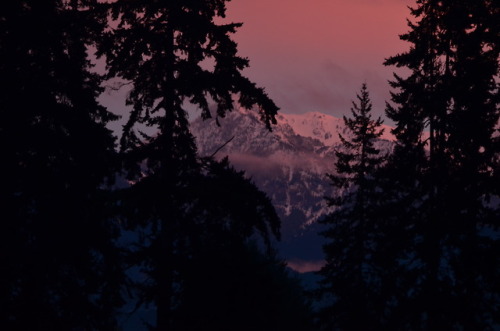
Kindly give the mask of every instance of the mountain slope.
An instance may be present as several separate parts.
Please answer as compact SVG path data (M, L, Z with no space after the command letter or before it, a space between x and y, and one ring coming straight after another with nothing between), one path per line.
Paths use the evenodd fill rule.
M339 147L339 133L346 136L346 130L342 119L316 112L294 115L281 113L277 118L277 125L273 126L273 131L269 132L262 123L255 111L239 109L218 120L221 126L217 126L214 120L203 121L199 119L192 122L191 129L196 138L200 155L205 156L216 154L219 158L228 156L231 162L237 169L244 170L253 180L259 188L268 194L282 220L282 242L279 249L286 258L301 260L322 259L321 238L317 235L319 225L315 222L329 211L323 197L332 194L332 189L325 175L334 171L335 158L334 149ZM383 150L389 150L392 144L386 140L380 140L377 145ZM392 139L387 127L382 138Z

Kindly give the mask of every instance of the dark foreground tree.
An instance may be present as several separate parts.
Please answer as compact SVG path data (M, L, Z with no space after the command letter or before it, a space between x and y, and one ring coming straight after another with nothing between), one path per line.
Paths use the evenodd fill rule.
M387 115L397 124L394 133L398 140L391 166L391 186L397 212L388 216L393 229L400 227L399 235L406 238L405 245L393 245L389 250L401 252L393 261L393 287L386 299L393 327L417 329L486 329L499 326L500 293L497 280L500 272L498 229L499 211L498 200L498 146L495 142L499 117L498 64L500 47L499 20L500 4L496 1L420 1L411 12L414 18L409 32L400 37L411 43L411 50L387 59L386 64L409 68L411 72L407 78L396 76L392 86L398 89L391 100L398 106L388 106Z
M255 245L240 241L203 247L203 251L196 255L196 260L191 264L192 268L184 279L186 289L183 293L181 304L176 311L175 325L177 329L194 331L211 330L231 331L236 329L244 331L260 330L264 331L285 330L299 330L304 331L313 330L312 326L311 309L304 298L304 294L298 279L292 277L287 270L285 263L280 261L272 255L265 254Z
M336 173L328 175L336 191L336 196L327 198L329 207L335 207L334 211L320 222L329 227L323 234L329 241L324 247L327 262L320 272L322 279L319 294L328 303L319 314L319 322L324 330L338 329L367 330L373 329L377 323L379 306L373 297L376 288L377 268L372 260L377 244L377 225L374 221L374 212L377 208L378 190L375 174L385 158L375 144L383 132L381 118L373 119L371 114L372 106L366 84L363 84L358 99L358 103L353 102L350 119L344 116L344 122L348 131L346 136L339 135L342 143L336 152L337 160L335 166Z
M106 56L110 76L118 76L133 83L127 101L133 108L123 134L121 144L130 178L136 183L123 194L127 212L124 216L130 229L142 229L146 240L135 253L151 280L142 296L142 301L153 303L157 309L156 330L170 330L174 325L174 314L178 296L182 294L181 266L189 261L189 249L202 229L214 234L220 232L222 224L229 222L231 230L239 240L246 240L256 229L267 237L277 233L278 224L267 204L263 205L251 198L233 199L231 190L221 191L212 207L255 209L260 213L250 213L257 218L248 219L248 215L241 219L233 217L229 211L223 210L228 215L215 222L210 210L199 195L208 188L192 189L205 176L213 176L198 159L194 139L189 130L186 106L191 105L201 110L202 117L223 116L232 109L234 100L246 108L256 107L269 128L278 109L262 90L240 74L248 64L247 60L237 56L237 44L229 37L240 24L219 24L214 21L224 19L226 0L173 1L119 0L106 5L117 25L104 37L99 52ZM208 106L215 103L216 113L212 114ZM141 125L149 130L150 135L140 131ZM225 187L223 177L217 186Z
M309 330L311 320L310 309L304 298L300 284L288 274L284 263L278 260L270 249L270 235L277 234L279 221L270 200L239 172L234 171L225 160L218 162L205 160L207 173L197 181L193 188L198 199L198 208L193 208L191 218L198 225L190 227L189 238L183 252L189 252L189 258L184 258L179 269L181 290L178 305L174 310L173 326L179 330L204 330L208 329L221 330L272 330L294 328L302 330Z
M0 302L0 330L37 330L112 329L115 324L114 309L121 303L115 285L120 283L119 261L112 242L115 231L109 219L106 203L106 179L113 174L114 138L105 125L115 117L96 101L100 91L100 77L92 73L87 50L100 26L89 9L95 1L52 1L8 0L0 2L0 147L2 155L0 169L3 179L0 188L0 203L2 207L0 239Z

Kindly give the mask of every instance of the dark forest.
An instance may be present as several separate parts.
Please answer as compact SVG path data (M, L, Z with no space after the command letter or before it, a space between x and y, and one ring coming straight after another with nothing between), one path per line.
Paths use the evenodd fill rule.
M383 118L373 118L368 84L362 84L343 120L346 128L327 177L335 191L332 197L321 191L330 212L321 220L325 265L315 274L319 281L310 289L275 250L282 224L270 198L242 171L235 169L228 158L199 155L187 112L195 107L203 119L221 120L238 106L257 113L264 127L271 132L280 110L266 91L241 73L251 62L238 54L238 46L232 37L243 23L224 23L227 0L44 0L2 0L0 4L0 174L4 177L0 186L1 221L0 242L0 330L482 330L500 329L500 2L492 0L419 0L408 10L408 31L399 37L408 43L408 50L388 57L383 65L406 69L404 75L395 74L390 83L392 99L386 102L385 116L395 124L391 130L396 139L389 154L378 149L376 142L381 139ZM130 86L126 102L131 107L119 136L108 127L120 118L99 102L107 82L114 79ZM95 70L95 58L106 64L104 70ZM130 316L143 315L138 324L130 325Z

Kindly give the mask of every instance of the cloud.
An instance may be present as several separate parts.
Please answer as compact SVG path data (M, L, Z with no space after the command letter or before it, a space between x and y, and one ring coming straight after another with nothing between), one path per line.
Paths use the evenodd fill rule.
M297 259L293 259L295 260L288 261L287 264L291 269L297 272L302 273L318 271L325 265L325 261L324 260L314 261L308 261Z
M388 82L390 74L376 69L354 70L328 59L317 64L307 75L290 74L280 78L278 83L273 83L269 89L271 95L283 112L295 114L311 111L318 111L338 117L349 113L352 104L363 83L367 83L374 109L373 113L377 116L384 116L385 102L390 100L390 88Z
M229 157L230 162L234 165L236 169L244 170L248 176L255 178L262 176L264 178L268 178L274 175L279 176L283 176L284 167L290 167L298 169L320 169L322 173L327 171L331 165L331 160L326 158L322 158L313 152L309 153L305 153L301 152L294 155L276 152L269 156L259 156L250 153L232 153Z
M281 170L281 166L279 163L268 157L262 157L253 155L249 153L248 154L238 153L232 153L229 157L229 159L234 166L238 169L243 169L251 176L257 174L263 173L268 174L278 174Z

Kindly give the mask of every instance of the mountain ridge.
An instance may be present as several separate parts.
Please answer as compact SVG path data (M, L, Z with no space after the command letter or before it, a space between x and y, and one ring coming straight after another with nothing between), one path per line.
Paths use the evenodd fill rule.
M270 132L261 121L256 111L240 108L218 119L219 126L214 119L204 120L199 118L191 122L191 130L196 138L199 154L204 157L215 154L218 159L227 156L236 169L245 171L246 175L252 179L258 187L270 197L282 221L282 233L281 252L286 258L307 261L322 259L321 243L323 239L316 234L321 230L317 220L331 211L323 198L334 193L326 174L335 172L335 149L340 147L339 133L347 137L349 133L342 119L330 115L317 112L310 112L302 114L291 114L281 113L276 116L277 122ZM377 147L383 151L392 149L392 137L389 126L384 126L384 139L377 140ZM309 242L309 251L301 251L300 247Z

